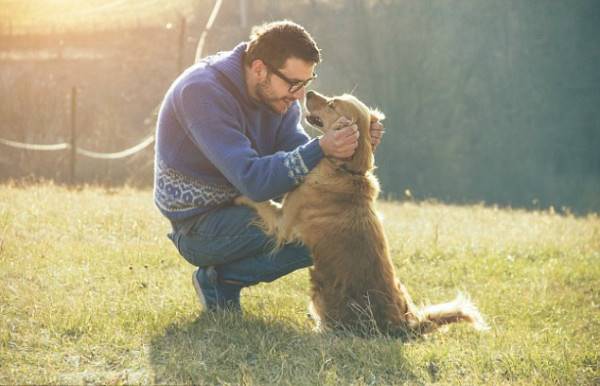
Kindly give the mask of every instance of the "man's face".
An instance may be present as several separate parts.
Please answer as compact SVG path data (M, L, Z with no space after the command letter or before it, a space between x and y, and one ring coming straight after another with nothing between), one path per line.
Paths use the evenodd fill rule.
M269 69L265 79L257 84L255 92L261 102L265 103L274 112L280 114L284 114L294 101L305 98L305 87L301 87L296 91L291 92L290 87L299 82L303 82L312 78L316 64L304 61L295 57L291 57L286 60L283 67L279 69L275 69L280 75Z

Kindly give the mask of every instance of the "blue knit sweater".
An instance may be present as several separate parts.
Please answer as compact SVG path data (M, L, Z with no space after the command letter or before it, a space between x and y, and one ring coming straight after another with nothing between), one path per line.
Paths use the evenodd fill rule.
M293 189L323 156L318 140L309 138L300 124L301 112L299 102L294 103L284 114L275 114L266 105L253 101L247 93L243 60L246 43L242 43L229 52L220 53L205 59L189 68L177 78L167 92L160 109L157 124L154 193L154 200L161 212L172 221L184 220L219 206L230 204L232 199L242 193L257 202L278 197Z

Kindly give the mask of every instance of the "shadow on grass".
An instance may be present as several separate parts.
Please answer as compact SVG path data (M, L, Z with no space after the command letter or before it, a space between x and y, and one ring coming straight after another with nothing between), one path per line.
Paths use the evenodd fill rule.
M340 383L400 383L417 381L411 365L405 360L402 341L381 337L366 340L357 337L315 333L295 321L250 315L207 314L203 313L197 320L172 323L163 333L156 336L151 341L150 358L155 374L154 383L254 383L261 384L282 383L305 384Z

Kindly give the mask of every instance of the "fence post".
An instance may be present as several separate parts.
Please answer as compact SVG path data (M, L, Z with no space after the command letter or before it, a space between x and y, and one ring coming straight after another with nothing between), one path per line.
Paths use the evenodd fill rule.
M179 75L183 70L184 51L185 47L186 29L186 19L183 15L180 18L180 30L178 46L177 67L177 75Z
M242 28L246 28L247 26L247 19L248 21L247 14L247 4L246 0L240 0L240 23Z
M76 119L77 97L77 90L75 86L73 86L71 92L71 115L70 113L71 121L70 156L70 173L69 175L70 179L70 183L72 186L75 182L76 151L77 136L76 127Z

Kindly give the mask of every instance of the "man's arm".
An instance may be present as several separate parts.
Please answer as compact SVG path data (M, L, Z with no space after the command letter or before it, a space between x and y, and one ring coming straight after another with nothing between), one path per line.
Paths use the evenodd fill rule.
M255 201L262 201L280 196L291 190L316 165L323 155L318 140L312 140L287 151L280 151L272 155L262 157L253 149L249 140L243 132L240 123L241 112L236 105L228 102L229 98L222 91L209 84L192 83L184 86L179 90L175 90L173 102L178 119L192 141L224 176L243 194Z

